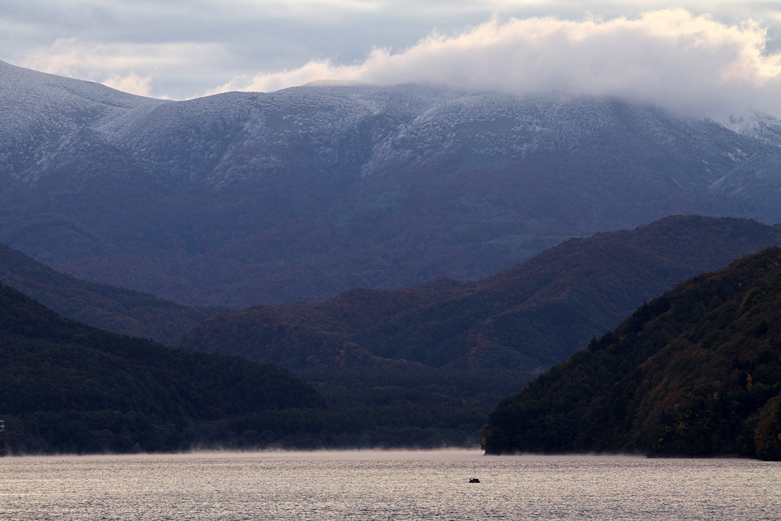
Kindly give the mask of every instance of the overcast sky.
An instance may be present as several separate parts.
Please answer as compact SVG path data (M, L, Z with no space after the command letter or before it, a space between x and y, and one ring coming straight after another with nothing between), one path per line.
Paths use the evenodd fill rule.
M320 79L351 80L377 84L425 81L473 89L487 89L518 93L555 90L575 94L616 95L698 115L759 109L781 117L781 1L683 1L667 5L660 1L506 0L167 0L2 0L0 7L0 60L37 70L99 82L129 92L156 97L186 99L229 90L271 91Z

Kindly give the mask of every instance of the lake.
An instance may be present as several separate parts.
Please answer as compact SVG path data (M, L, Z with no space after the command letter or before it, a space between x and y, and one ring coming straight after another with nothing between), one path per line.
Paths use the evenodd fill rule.
M422 451L199 453L173 455L18 457L0 458L0 520L231 520L417 520L422 519L467 520L501 519L516 520L781 520L781 464L741 459L653 459L606 456L483 456L480 451L442 450ZM470 478L478 478L481 483L469 483Z

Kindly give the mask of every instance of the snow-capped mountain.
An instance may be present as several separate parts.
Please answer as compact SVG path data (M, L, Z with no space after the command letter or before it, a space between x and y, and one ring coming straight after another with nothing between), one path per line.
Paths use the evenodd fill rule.
M388 87L319 84L269 93L230 93L182 102L149 99L121 93L100 85L31 71L0 63L0 240L57 268L88 278L152 292L186 302L240 304L326 298L351 287L401 287L438 277L475 278L506 268L570 236L636 226L673 213L748 216L770 223L781 219L781 122L764 114L724 122L680 120L653 107L641 107L613 99L571 99L554 96L520 98L496 93L466 93L433 86L403 85Z

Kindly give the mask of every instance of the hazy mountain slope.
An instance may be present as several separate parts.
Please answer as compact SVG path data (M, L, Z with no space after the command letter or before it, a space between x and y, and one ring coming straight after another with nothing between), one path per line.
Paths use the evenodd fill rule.
M24 453L65 453L187 450L195 446L241 445L245 427L237 431L236 424L251 425L253 429L275 431L277 440L296 431L272 422L286 411L295 416L298 409L316 409L325 407L323 399L312 387L280 368L253 363L240 358L200 354L111 333L65 319L8 286L0 284L0 403L7 430L1 438L3 452Z
M204 319L228 310L224 308L208 307L188 307L158 298L153 295L81 280L69 275L62 274L5 245L0 243L0 281L13 287L67 318L78 320L90 325L111 331L137 337L152 338L164 343L168 343Z
M444 280L408 290L384 291L353 290L321 304L293 309L259 306L205 320L176 342L190 349L237 354L253 359L278 363L296 369L319 367L377 367L500 368L532 373L564 360L594 337L614 327L632 309L694 275L728 264L731 260L781 242L781 229L742 219L675 216L629 231L602 233L589 238L572 239L506 271L470 284Z
M124 95L98 85L60 78L0 64L0 150L0 240L47 264L80 277L151 292L183 302L239 305L301 300L323 300L354 287L389 288L408 287L441 277L476 279L507 268L567 238L637 226L674 213L747 216L767 222L781 221L779 172L781 136L777 120L756 118L730 127L710 121L682 121L653 108L634 106L614 99L521 98L493 93L468 93L427 86L366 87L309 86L265 94L231 93L182 102L163 102Z
M781 342L781 249L775 247L733 263L729 268L695 278L638 309L615 330L528 385L515 396L498 404L483 432L486 451L493 454L511 452L634 452L672 456L680 455L697 456L730 455L757 456L766 459L781 459Z

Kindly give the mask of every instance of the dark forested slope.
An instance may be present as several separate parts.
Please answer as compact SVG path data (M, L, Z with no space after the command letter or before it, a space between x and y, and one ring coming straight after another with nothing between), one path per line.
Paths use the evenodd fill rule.
M74 319L99 328L136 337L150 338L167 343L206 318L229 310L225 308L184 306L149 294L78 279L72 276L60 273L13 249L0 242L0 282L11 286L67 318Z
M65 319L8 286L0 284L0 417L6 421L6 430L0 437L6 451L33 453L67 452L72 453L182 450L196 446L241 446L245 444L272 443L293 432L290 421L302 409L312 410L325 407L323 398L302 380L277 367L250 362L241 358L190 352L104 331Z
M695 456L728 455L754 456L766 459L781 459L781 249L776 247L742 259L717 272L699 276L639 308L616 329L592 343L569 360L547 372L518 393L497 406L483 432L486 451L491 454L514 452L636 452L654 455L680 455Z

